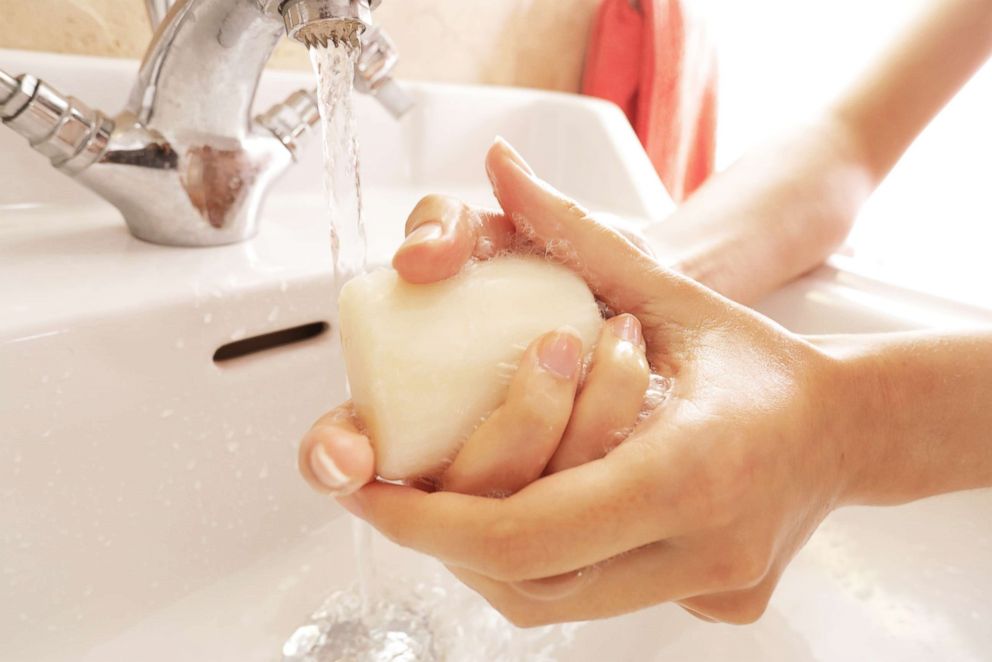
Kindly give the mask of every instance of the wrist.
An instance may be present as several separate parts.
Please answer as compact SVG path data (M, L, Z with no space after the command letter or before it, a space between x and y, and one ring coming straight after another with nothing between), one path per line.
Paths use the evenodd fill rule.
M672 214L644 232L660 262L743 304L753 302L821 263L845 239L856 215L874 185L853 132L839 116L829 113L749 152L727 170L716 175Z
M861 336L824 336L807 338L825 355L825 363L820 414L823 419L820 442L832 449L837 469L836 505L865 505L892 502L892 482L898 473L887 450L896 423L892 416L894 393L882 361L873 347L872 338Z

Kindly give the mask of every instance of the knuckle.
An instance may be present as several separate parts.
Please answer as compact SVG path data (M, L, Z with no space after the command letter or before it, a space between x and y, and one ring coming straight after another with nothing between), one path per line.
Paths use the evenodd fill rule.
M405 229L407 233L420 224L424 218L435 220L440 220L453 210L460 214L464 205L461 201L449 196L438 194L428 194L420 199L411 212L406 223Z
M757 622L764 614L768 606L768 600L762 597L754 596L749 596L741 599L723 614L720 619L729 624L746 625Z
M735 559L732 566L731 578L734 588L741 589L751 588L759 584L766 577L770 563L770 556L762 546L744 547Z
M690 613L704 620L735 625L745 625L754 623L762 617L767 609L770 597L761 591L747 591L742 593L732 594L719 594L695 599L682 604Z
M649 385L650 371L647 361L643 354L638 349L637 353L625 357L613 366L610 388L614 393L625 393L637 400L639 404L644 400L646 391Z
M518 398L510 403L510 413L514 427L522 433L533 434L542 434L558 432L560 426L567 421L570 410L571 401L564 395L556 392L552 389L531 388L527 391L527 397Z
M761 583L767 577L771 562L771 554L760 545L745 545L735 549L731 547L725 547L718 558L709 564L706 573L711 589L721 591L750 589Z
M496 608L514 627L525 629L534 628L549 624L550 621L542 616L536 608L531 604L518 601L514 602L505 606Z

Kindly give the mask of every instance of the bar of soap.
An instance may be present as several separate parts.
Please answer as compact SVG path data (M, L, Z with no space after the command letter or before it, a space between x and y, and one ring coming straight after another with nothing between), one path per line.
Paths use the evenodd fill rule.
M344 286L339 297L339 324L353 403L374 445L377 475L392 480L434 475L439 472L483 420L504 401L510 380L526 347L540 335L566 325L574 328L582 339L584 352L591 351L603 324L598 305L584 281L567 268L532 256L504 256L468 265L459 275L436 284L416 285L405 282L391 269L382 269L353 279Z

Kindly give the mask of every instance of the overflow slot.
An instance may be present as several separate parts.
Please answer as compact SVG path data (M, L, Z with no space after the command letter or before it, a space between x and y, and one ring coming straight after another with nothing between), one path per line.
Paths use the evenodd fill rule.
M330 327L329 323L323 321L310 323L286 329L250 337L226 344L218 348L213 355L213 361L218 364L266 351L299 343L319 337L326 333Z

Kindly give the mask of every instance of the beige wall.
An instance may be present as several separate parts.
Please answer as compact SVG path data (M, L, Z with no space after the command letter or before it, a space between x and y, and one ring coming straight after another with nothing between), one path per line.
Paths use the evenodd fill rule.
M578 86L584 49L592 14L599 0L385 0L377 13L378 19L398 44L402 59L398 74L406 78L516 85L573 91ZM0 47L127 57L139 57L151 36L142 0L0 0ZM273 60L277 66L309 67L303 48L284 42Z

